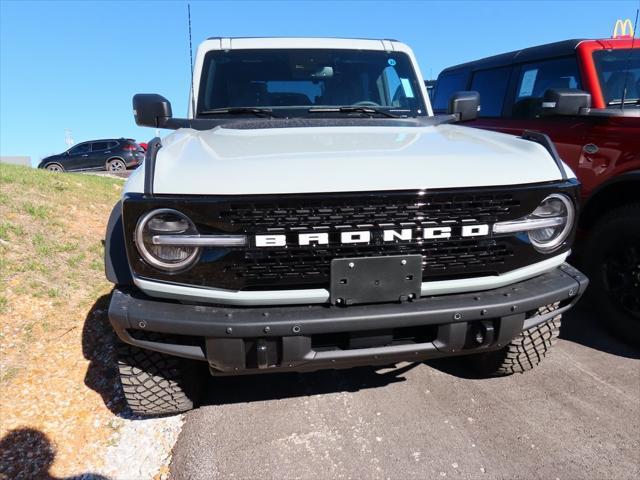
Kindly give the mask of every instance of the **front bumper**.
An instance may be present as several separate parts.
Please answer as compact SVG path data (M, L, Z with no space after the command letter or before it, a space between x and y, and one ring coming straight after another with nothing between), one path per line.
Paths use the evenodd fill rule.
M526 329L541 323L571 307L586 289L588 279L567 263L549 272L505 287L482 292L424 297L409 303L394 303L340 307L322 305L237 308L182 304L148 297L138 291L114 290L109 309L109 318L119 337L126 343L172 355L209 362L212 374L260 373L291 370L303 371L398 362L465 354L501 348Z

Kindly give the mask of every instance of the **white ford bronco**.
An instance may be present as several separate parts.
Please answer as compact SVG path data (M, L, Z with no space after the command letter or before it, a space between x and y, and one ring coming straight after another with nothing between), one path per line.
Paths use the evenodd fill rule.
M448 114L434 117L415 56L405 44L391 40L284 38L212 38L202 43L197 50L188 118L173 118L169 101L157 94L139 94L132 99L137 124L176 131L150 142L144 163L131 175L111 216L106 234L106 275L115 284L108 317L119 338L119 371L125 397L132 410L143 415L183 411L195 406L206 375L229 375L342 368L462 355L483 375L500 375L526 371L539 363L558 335L561 314L578 300L588 280L566 262L574 235L579 183L545 136L532 131L517 137L465 127L464 121L476 117L480 100L475 92L458 92L451 97Z

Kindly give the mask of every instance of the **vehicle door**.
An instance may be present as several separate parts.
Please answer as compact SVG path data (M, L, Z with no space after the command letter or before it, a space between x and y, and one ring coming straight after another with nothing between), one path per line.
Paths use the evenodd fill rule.
M97 169L104 169L105 167L106 161L110 154L109 142L104 141L102 142L92 142L92 146L91 153L89 157L89 161L86 168Z
M574 170L578 167L584 143L586 124L591 120L580 116L542 116L542 99L546 90L553 88L566 88L581 89L579 69L575 55L517 65L511 68L509 81L496 77L483 79L480 72L475 72L470 89L480 91L481 110L479 119L471 125L520 136L524 130L536 130L547 134L553 141L562 159ZM505 93L500 113L496 114L499 102L493 97L499 97L500 90ZM488 93L488 110L485 106L487 94Z
M91 152L91 144L87 142L79 144L67 151L67 157L64 161L64 166L66 170L80 170L86 168L85 165L88 163Z

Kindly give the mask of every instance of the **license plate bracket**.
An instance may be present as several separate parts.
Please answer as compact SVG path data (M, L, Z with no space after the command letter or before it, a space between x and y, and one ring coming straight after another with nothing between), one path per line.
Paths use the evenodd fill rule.
M405 255L335 259L331 260L330 289L330 302L335 305L350 305L367 303L398 302L419 298L421 290L422 278L422 255Z

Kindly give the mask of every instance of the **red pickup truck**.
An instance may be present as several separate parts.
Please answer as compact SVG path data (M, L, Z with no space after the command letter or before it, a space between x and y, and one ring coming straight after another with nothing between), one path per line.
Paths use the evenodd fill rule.
M442 113L447 112L450 97L454 92L468 90L479 92L481 108L477 118L466 123L471 126L519 135L525 130L535 130L548 134L563 160L572 168L581 182L583 203L580 221L582 240L578 261L591 280L590 294L604 321L624 338L634 343L640 343L640 40L631 36L597 40L568 40L506 53L447 68L438 76L433 99L434 111Z

